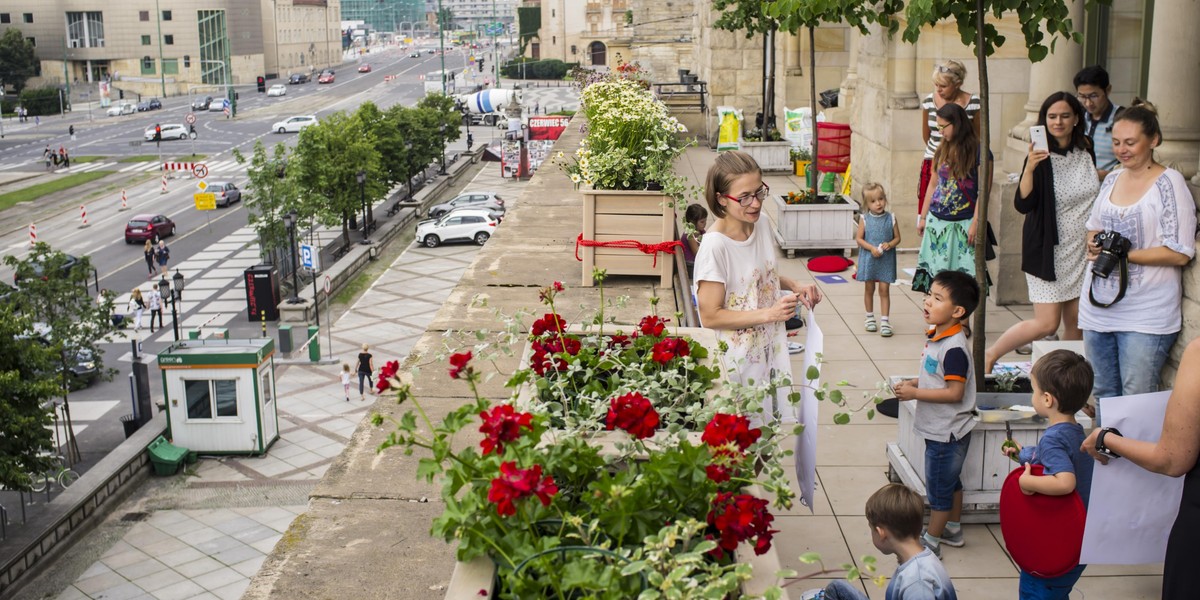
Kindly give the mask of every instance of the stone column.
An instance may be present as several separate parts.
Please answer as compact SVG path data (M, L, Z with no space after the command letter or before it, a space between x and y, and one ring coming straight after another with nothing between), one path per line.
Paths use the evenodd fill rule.
M1155 4L1148 70L1147 99L1156 105L1163 132L1163 144L1157 150L1158 160L1179 170L1187 176L1195 175L1200 153L1200 113L1191 100L1200 95L1200 62L1194 36L1195 25L1200 22L1200 3L1196 0L1161 0Z
M855 93L858 83L857 67L859 50L860 38L861 35L857 29L852 26L849 31L849 52L848 65L845 77L840 86L839 99L839 106L848 107L853 103Z
M1026 118L1010 131L1010 136L1020 140L1028 140L1028 127L1036 124L1041 105L1050 94L1059 91L1073 91L1073 77L1083 66L1083 50L1082 46L1067 39L1058 39L1053 52L1040 62L1030 64L1030 73L1029 97L1025 106ZM1073 0L1069 5L1069 18L1081 28L1085 19L1082 0ZM1020 155L1025 156L1027 148L1022 144Z
M891 79L889 89L888 107L894 109L914 109L920 106L920 98L917 91L917 46L903 41L898 33L890 41L892 60L892 68L890 72ZM851 47L856 52L856 45Z
M784 75L794 75L799 73L803 68L801 60L801 42L798 34L791 34L780 32L776 35L784 38L784 61L785 71Z

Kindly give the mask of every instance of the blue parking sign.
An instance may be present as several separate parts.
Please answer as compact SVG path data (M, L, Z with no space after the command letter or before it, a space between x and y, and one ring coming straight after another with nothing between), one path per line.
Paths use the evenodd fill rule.
M314 270L316 269L316 255L314 246L305 244L300 244L300 262L302 267L307 269Z

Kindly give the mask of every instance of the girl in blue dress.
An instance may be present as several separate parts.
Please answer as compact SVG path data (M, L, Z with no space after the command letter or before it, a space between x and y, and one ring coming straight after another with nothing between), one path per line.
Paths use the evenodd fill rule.
M884 337L891 337L893 333L889 320L890 308L889 286L896 281L896 248L901 240L899 228L894 215L886 210L887 206L886 192L879 183L869 183L863 189L863 206L866 210L862 213L856 235L856 241L859 247L858 264L856 279L865 283L864 298L866 316L864 325L867 332L878 332ZM880 323L876 322L873 306L874 295L878 287L880 302Z

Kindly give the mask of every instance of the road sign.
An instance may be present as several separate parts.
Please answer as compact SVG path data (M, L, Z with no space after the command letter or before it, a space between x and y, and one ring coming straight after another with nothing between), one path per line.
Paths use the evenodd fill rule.
M197 210L215 210L216 206L215 193L195 193L194 198L195 206Z
M197 119L194 113L188 113L185 117L185 122L190 125L195 124Z
M208 184L205 182L201 180L202 181L198 181L196 185L197 189L201 192L205 192L207 190Z
M230 101L227 97L222 99L222 104L223 108L227 109L231 107Z
M300 262L302 267L311 270L317 270L317 264L318 260L314 246L306 244L300 244Z
M324 291L327 296L331 291L331 277L327 275L324 279Z
M193 170L193 175L198 178L202 179L208 176L208 169L206 165L201 163L194 165Z

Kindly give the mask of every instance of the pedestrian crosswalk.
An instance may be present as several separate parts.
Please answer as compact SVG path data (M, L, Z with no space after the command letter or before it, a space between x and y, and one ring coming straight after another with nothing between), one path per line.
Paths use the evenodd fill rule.
M75 173L82 173L98 171L117 171L123 173L141 173L156 172L161 170L161 162L146 162L124 163L113 161L95 161L81 164L73 164L70 168L65 170L60 167L59 172ZM246 175L248 164L239 164L235 159L227 159L201 163L207 166L209 174L234 175ZM45 168L43 163L39 161L27 161L0 165L0 171L33 170L41 170Z

